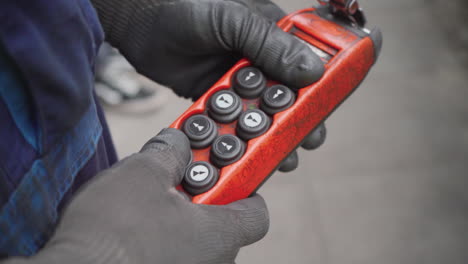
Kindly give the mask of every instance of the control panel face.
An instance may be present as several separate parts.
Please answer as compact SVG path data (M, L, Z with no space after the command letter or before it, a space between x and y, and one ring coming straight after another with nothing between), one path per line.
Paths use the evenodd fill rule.
M372 39L368 36L360 36L314 13L315 9L307 9L289 15L278 23L281 28L297 37L323 60L326 70L324 76L317 82L309 86L301 88L290 87L267 78L260 69L254 67L246 60L241 60L170 126L182 130L190 140L193 154L193 160L186 170L184 179L179 189L190 195L194 203L217 204L225 204L247 197L257 190L275 170L289 171L297 167L297 147L303 145L305 149L316 148L308 139L324 132L319 128L317 133L311 134L354 90L361 82L375 61L375 49Z

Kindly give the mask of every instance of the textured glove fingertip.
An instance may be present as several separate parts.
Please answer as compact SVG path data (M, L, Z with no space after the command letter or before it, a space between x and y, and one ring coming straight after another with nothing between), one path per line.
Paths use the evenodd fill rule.
M263 238L267 233L269 229L269 216L267 207L265 202L263 198L259 195L254 195L252 197L229 204L227 207L232 210L235 217L239 221L237 222L238 234L240 235L239 242L240 246L245 246L256 242Z
M266 73L269 77L293 88L301 88L319 80L324 72L324 65L320 58L304 43L299 39L290 34L283 31L272 21L241 6L233 6L228 12L226 6L220 5L218 15L220 20L218 29L226 46L240 52Z
M319 80L322 76L325 70L324 65L320 59L310 50L306 47L304 47L303 51L300 51L298 56L297 63L291 71L291 76L284 76L285 79L291 79L292 85L294 87L301 88L305 86L309 85ZM302 43L301 43L301 45L307 45ZM295 78L289 78L293 76Z
M301 88L311 84L319 80L322 76L325 70L324 65L320 58L308 47L302 41L278 28L276 25L271 25L270 32L266 39L257 59L255 63L264 68L266 72L270 77L279 81L293 88Z
M159 132L156 136L150 139L142 148L141 152L150 152L164 150L168 149L169 147L173 147L182 154L190 152L190 144L189 140L185 134L181 131L177 129L173 128L165 128Z
M159 134L148 141L143 147L140 153L149 154L159 161L159 163L172 173L180 175L191 160L192 156L189 140L183 132L177 129L171 128L167 128L162 130Z

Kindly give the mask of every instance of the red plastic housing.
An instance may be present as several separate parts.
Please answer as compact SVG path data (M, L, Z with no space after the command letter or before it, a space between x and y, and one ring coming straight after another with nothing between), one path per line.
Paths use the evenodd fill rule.
M325 65L326 70L322 78L317 82L298 91L296 102L289 108L274 115L272 125L266 133L247 142L246 152L239 161L220 169L219 180L211 190L191 198L194 203L209 204L226 204L249 196L274 172L277 167L292 151L298 147L303 139L329 116L353 91L363 80L376 59L374 43L368 35L364 34L360 36L348 28L321 17L311 8L292 13L278 22L278 26L284 30L319 48L332 58ZM232 89L231 81L234 74L240 69L251 64L246 60L241 60L175 121L170 127L180 129L188 117L197 114L207 114L207 104L210 97L216 92L223 89ZM193 161L209 161L210 147L203 149L193 149ZM228 134L234 134L237 121L227 124L217 123L219 135ZM250 100L242 99L243 109L258 108L260 98ZM269 86L274 82L269 81Z

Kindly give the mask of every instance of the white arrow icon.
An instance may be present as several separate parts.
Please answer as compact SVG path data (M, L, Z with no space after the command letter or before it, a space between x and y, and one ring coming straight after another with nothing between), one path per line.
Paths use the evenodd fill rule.
M206 166L202 165L197 165L193 167L191 171L191 177L193 180L198 182L203 181L209 176L209 170Z
M200 131L202 131L204 128L204 126L202 126L197 123L193 123L194 126Z
M245 79L245 81L247 81L251 79L251 78L255 76L255 73L251 72L250 71L248 75Z
M225 93L219 96L216 101L217 106L224 109L229 107L233 104L234 100L234 97L229 94Z
M274 95L273 94L273 99L275 99L280 95L284 93L282 90L278 89Z
M248 120L252 120L254 123L258 123L258 121L253 117L251 116L253 115L248 115L247 118Z
M229 151L233 146L231 145L226 144L228 143L222 142L221 142L224 147Z
M252 128L259 126L262 121L262 116L256 112L252 112L245 116L243 120L245 125Z

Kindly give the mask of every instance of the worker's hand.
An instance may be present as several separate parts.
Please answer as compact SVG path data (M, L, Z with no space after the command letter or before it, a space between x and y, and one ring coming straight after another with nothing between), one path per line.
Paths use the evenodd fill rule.
M174 188L181 182L185 168L191 158L189 141L183 133L175 129L166 129L146 144L140 153L130 156L109 169L101 173L88 183L71 202L67 208L53 237L39 254L28 261L35 264L50 264L59 263L82 264L110 263L114 264L193 263L216 264L232 263L241 247L255 242L266 235L269 225L268 212L263 198L259 195L224 206L211 206L194 204ZM10 263L30 263L17 260Z
M170 87L178 94L187 97L198 98L209 88L241 57L245 57L261 69L271 78L294 88L300 88L314 82L320 78L323 72L323 64L315 54L296 38L278 28L275 23L286 14L270 0L92 0L97 9L109 42L120 50L139 72L155 81Z

